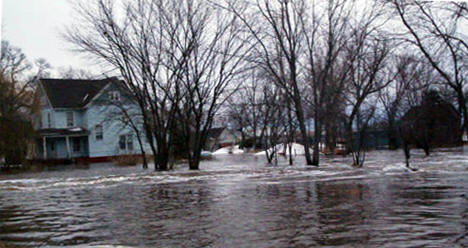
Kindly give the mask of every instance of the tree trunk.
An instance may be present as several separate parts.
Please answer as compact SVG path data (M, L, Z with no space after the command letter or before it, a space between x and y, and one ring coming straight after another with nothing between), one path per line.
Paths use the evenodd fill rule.
M314 164L311 158L309 147L308 137L304 119L304 115L302 106L301 104L296 102L296 112L299 124L299 126L303 142L303 144L305 152L306 164L309 165L313 165L318 166L318 162L317 160L317 164Z
M275 148L273 146L272 149L271 153L267 151L269 150L265 149L265 152L268 164L271 164L273 160L275 152Z
M154 145L152 140L148 143L150 143L151 150L153 155L153 158L152 158L155 165L155 170L157 170L156 159L157 155L157 151Z
M159 143L158 144L158 152L155 158L155 170L159 170L161 171L168 170L169 154L167 147L167 145L161 142Z
M458 99L458 103L460 107L461 113L463 117L462 130L462 134L460 135L463 135L463 132L466 132L468 136L468 110L466 105L464 101L464 97L463 93L459 94Z
M403 140L403 145L405 157L406 167L409 168L410 166L409 162L411 154L410 156L410 150L408 142L404 141Z
M319 166L319 156L320 150L321 132L321 126L318 121L315 120L314 123L314 139L313 154L313 158L312 165L317 166Z
M245 150L246 146L245 148L245 134L242 128L241 129L241 146L242 146L241 148Z
M353 135L352 126L352 122L348 122L346 126L346 133L347 137L346 148L348 154L353 151Z
M192 157L193 158L189 159L189 169L192 170L199 170L200 158L200 154L199 152L195 152Z
M257 148L257 136L256 138L257 130L257 126L255 123L253 126L253 150L254 152ZM253 121L256 122L256 120Z
M142 156L142 165L143 169L147 169L148 167L146 156L146 153L143 147L143 143L142 141L140 131L139 133L138 129L135 129L138 143L139 143L140 149Z
M392 119L390 119L388 125L388 130L389 148L391 150L395 150L399 148L398 146L397 137L394 120Z
M289 165L293 165L292 149L292 142L290 142L289 145Z

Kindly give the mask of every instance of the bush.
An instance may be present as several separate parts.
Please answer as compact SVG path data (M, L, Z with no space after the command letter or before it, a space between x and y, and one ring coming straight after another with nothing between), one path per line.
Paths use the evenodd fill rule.
M4 118L0 118L0 157L3 157L6 165L19 164L23 163L26 158L26 156L30 142L32 142L34 133L33 129L30 123L19 118L8 119Z
M117 165L122 166L132 166L142 163L142 159L140 155L121 155L123 156L118 156L112 159L112 162Z

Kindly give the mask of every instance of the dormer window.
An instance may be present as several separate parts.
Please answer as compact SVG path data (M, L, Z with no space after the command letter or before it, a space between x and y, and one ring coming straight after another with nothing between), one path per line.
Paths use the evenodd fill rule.
M74 125L74 123L73 112L69 111L67 112L66 113L67 127L73 127Z
M110 91L109 94L109 99L112 101L120 101L120 95L119 91Z

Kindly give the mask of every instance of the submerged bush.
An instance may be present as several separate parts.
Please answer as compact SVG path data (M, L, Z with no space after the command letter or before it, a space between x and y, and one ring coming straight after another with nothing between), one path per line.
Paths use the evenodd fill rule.
M139 155L123 155L121 156L116 157L111 161L115 164L121 166L133 166L142 163L142 157Z

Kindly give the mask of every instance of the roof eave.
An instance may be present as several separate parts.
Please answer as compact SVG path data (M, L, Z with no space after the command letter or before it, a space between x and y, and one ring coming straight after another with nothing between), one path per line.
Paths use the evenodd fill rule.
M39 84L41 88L41 89L46 97L47 101L49 105L52 109L56 109L55 108L52 104L49 97L47 92L44 87L41 79L38 79Z

